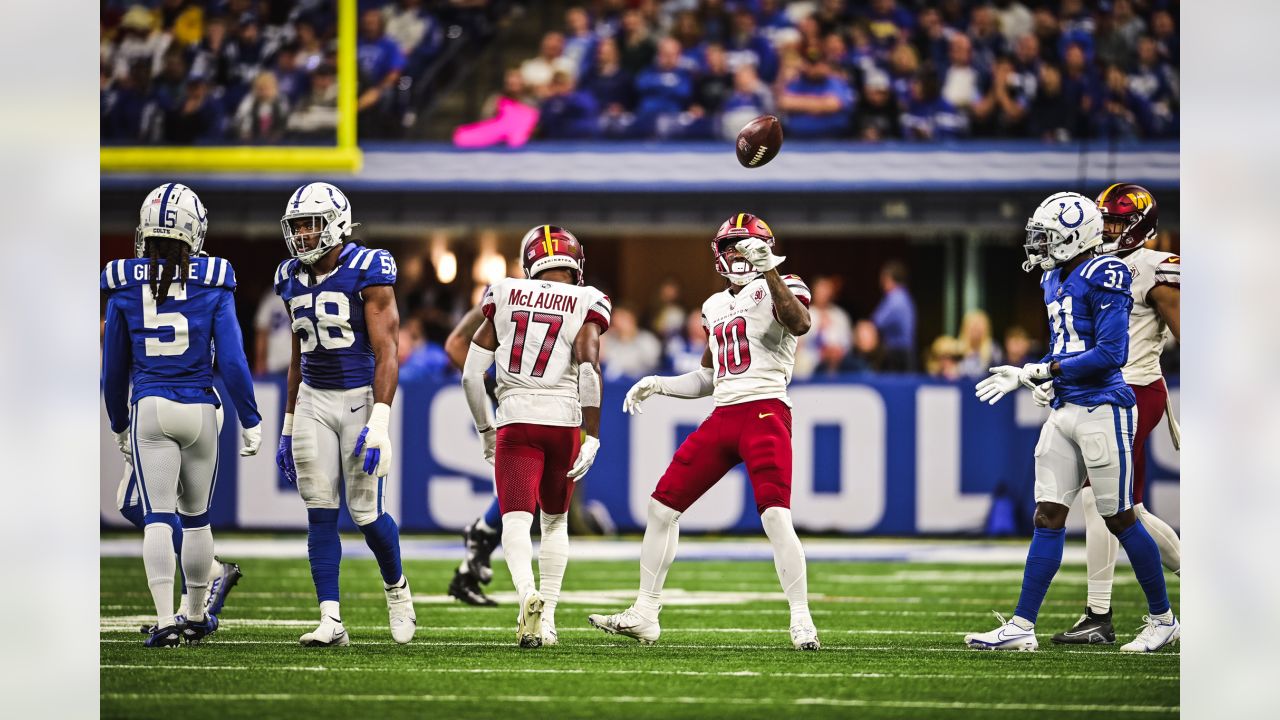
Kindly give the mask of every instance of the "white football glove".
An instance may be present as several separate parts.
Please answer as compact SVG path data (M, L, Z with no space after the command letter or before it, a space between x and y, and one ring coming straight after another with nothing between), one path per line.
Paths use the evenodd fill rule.
M485 460L491 465L495 465L496 451L496 429L491 427L480 433L483 444Z
M259 425L249 428L242 428L242 448L240 452L240 456L245 457L256 455L261 445L261 422Z
M388 432L390 406L384 403L377 403L373 406L369 419L358 437L353 456L364 456L363 469L366 474L382 478L388 474L393 462L393 453Z
M1007 394L1014 391L1020 384L1033 389L1042 381L1050 379L1049 364L1045 363L1026 364L1021 368L1007 365L988 368L992 375L978 383L975 388L977 397L988 404L994 405Z
M118 433L115 433L115 437L118 448L125 457L127 462L132 462L133 458L132 454L130 430L127 429Z
M577 457L567 476L576 483L587 473L594 461L600 446L598 438L586 434L583 440Z
M650 375L641 379L631 387L624 398L623 411L632 415L643 412L640 404L651 396L659 392L660 386L658 377Z
M775 256L770 248L762 239L751 237L736 243L735 247L752 266L754 270L762 273L774 269L785 260L785 256Z
M1034 403L1039 407L1048 407L1051 403L1055 395L1054 387L1052 382L1046 382L1035 387L1032 395Z

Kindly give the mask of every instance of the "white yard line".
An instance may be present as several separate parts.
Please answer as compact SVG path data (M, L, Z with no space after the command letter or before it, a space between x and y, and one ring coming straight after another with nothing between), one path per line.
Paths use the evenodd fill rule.
M1023 680L1129 681L1133 679L1133 675L1050 674L934 673L852 672L805 672L705 671L606 669L554 668L431 668L409 667L381 668L309 666L232 666L117 664L103 664L100 669L115 670L154 670L158 671L181 670L219 672L223 671L330 672L346 673L389 672L444 674L508 675L513 674L548 675L642 675L743 678L853 679ZM1181 676L1176 675L1142 675L1143 680L1178 681Z
M303 701L455 703L459 702L613 704L750 705L798 706L825 705L843 707L889 708L933 710L976 710L1021 712L1136 713L1175 714L1179 712L1179 706L1099 705L1031 703L981 703L808 698L786 699L762 697L595 696L413 694L340 694L326 693L322 696L288 693L232 694L183 694L186 701L207 701L292 702ZM103 700L172 700L172 693L109 693L102 693Z

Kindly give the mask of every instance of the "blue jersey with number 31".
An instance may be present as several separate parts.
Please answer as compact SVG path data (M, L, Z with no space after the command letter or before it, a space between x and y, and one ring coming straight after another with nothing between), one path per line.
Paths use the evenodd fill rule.
M302 380L310 387L318 389L349 389L372 385L376 361L365 323L363 289L376 285L394 285L398 273L394 259L386 250L368 248L346 243L340 252L335 271L316 282L297 259L286 260L278 267L275 277L275 291L286 303L294 332L300 342Z
M1136 403L1135 394L1124 381L1121 371L1128 358L1128 321L1132 305L1131 286L1131 271L1125 263L1111 255L1103 255L1086 260L1064 278L1061 267L1045 272L1041 281L1051 330L1050 349L1043 362L1058 361L1062 373L1054 379L1055 396L1052 407L1058 408L1065 402L1088 407L1109 403L1122 407L1133 407Z

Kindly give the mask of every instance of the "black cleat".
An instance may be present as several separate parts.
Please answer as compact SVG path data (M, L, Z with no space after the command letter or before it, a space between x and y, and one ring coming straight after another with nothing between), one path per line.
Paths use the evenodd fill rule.
M182 631L176 626L169 626L164 628L151 628L147 638L144 642L144 646L150 648L176 647L179 646L182 638Z
M1116 637L1112 622L1112 615L1111 611L1099 614L1092 612L1087 606L1085 612L1071 629L1057 634L1052 637L1053 642L1059 644L1115 644Z
M448 594L466 604L474 606L497 606L496 601L485 595L479 584L471 574L456 571L448 589Z
M218 628L219 624L218 619L215 615L207 614L204 620L199 622L188 620L186 624L181 631L182 637L191 645L199 644L204 639L215 632Z
M477 526L478 520L466 526L463 533L466 556L465 561L472 576L481 582L487 584L492 580L493 572L491 568L491 555L500 543L500 535L496 533L488 533L481 530Z
M206 603L206 613L212 615L220 615L227 598L231 590L239 581L243 575L238 564L226 562L214 557L221 567L220 575L211 580Z

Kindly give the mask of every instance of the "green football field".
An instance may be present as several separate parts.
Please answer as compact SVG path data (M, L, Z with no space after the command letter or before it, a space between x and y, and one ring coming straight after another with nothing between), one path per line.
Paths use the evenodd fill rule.
M343 559L343 618L353 643L347 648L301 648L296 639L319 619L306 560L242 559L245 578L231 595L219 631L203 645L161 650L144 649L138 626L154 619L140 558L103 558L101 566L101 702L103 718L498 718L525 715L556 718L833 717L884 718L1106 718L1175 716L1179 709L1179 656L1176 646L1152 655L1126 655L1113 648L1054 647L1048 637L1074 622L1084 601L1084 568L1065 564L1039 618L1041 650L1035 653L981 652L962 647L962 634L996 627L992 609L1010 614L1020 586L1021 566L882 562L810 562L811 607L824 647L815 654L790 649L787 608L769 561L677 561L668 580L660 643L650 648L588 627L587 613L625 609L634 595L638 572L635 561L572 561L556 616L561 645L526 651L515 646L515 605L471 609L442 597L455 563L443 560L405 561L417 601L418 635L404 647L391 642L378 570L371 559ZM1146 609L1142 595L1127 566L1118 567L1114 609L1121 643L1132 637ZM499 560L491 590L510 592L508 574ZM1179 584L1171 577L1170 594L1177 609ZM348 536L347 548L362 541Z

